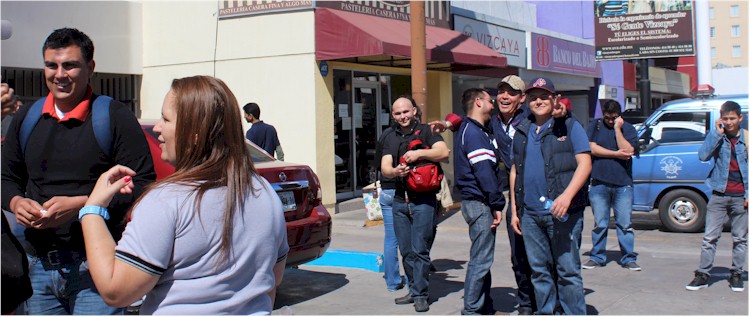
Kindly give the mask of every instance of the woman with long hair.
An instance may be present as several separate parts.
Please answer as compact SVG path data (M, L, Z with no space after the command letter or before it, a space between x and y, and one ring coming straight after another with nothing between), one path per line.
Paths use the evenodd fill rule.
M111 306L124 307L147 295L141 307L141 314L209 315L214 314L271 314L276 288L281 282L288 249L283 211L280 200L268 182L257 174L245 144L238 104L234 95L221 80L207 76L195 76L174 80L162 106L162 117L154 128L161 143L161 159L175 166L174 174L150 186L134 206L132 217L117 245L105 227L106 207L116 192L131 193L133 171L123 166L115 166L100 177L84 208L79 212L92 279L103 298Z

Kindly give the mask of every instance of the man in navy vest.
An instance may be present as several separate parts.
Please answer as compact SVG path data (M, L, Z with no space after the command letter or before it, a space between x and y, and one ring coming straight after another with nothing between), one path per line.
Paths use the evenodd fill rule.
M118 164L130 167L138 173L133 178L135 187L132 195L117 194L108 207L111 217L107 224L116 241L120 237L126 212L147 185L156 179L148 144L134 113L120 102L114 101L102 109L94 107L99 96L93 93L90 82L94 69L94 45L88 36L77 29L63 28L54 31L46 40L42 48L46 85L50 92L44 101L40 118L26 138L25 144L19 141L21 128L31 107L21 107L11 125L2 148L2 208L11 211L19 224L26 227L24 247L29 256L30 276L34 290L32 297L26 303L26 312L31 315L48 314L123 314L123 309L106 305L93 284L89 272L78 213L84 205L100 174ZM97 140L92 113L96 111L108 111L110 150L103 149Z
M549 79L541 77L531 81L525 92L531 115L519 125L513 139L511 158L513 162L510 174L512 227L516 233L523 235L527 256L531 269L538 314L553 314L559 295L559 302L565 314L585 315L586 311L579 253L580 236L583 226L583 211L587 203L586 188L591 169L590 147L583 127L572 117L553 118L553 108L560 107L554 85ZM554 200L548 209L542 201Z
M246 138L266 151L269 155L273 156L275 151L277 160L284 161L284 154L275 128L271 125L267 124L260 119L260 107L255 103L250 102L243 107L246 121L252 124L251 128L246 132Z

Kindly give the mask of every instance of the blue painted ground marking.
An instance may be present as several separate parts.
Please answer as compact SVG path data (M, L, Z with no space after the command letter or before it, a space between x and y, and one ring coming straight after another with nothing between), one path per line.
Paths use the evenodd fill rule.
M375 272L384 272L383 261L383 254L372 252L365 252L345 250L331 250L329 249L323 256L311 262L306 263L305 265L322 266L330 266L354 268L369 270Z

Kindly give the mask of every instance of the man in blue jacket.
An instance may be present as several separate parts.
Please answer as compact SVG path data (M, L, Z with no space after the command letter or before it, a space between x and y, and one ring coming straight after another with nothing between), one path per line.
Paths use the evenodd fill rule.
M461 210L464 218L468 225L471 242L470 257L464 285L464 307L461 314L494 314L490 291L492 282L490 269L494 258L496 228L500 223L505 202L501 184L504 171L499 167L497 142L488 126L493 105L493 101L486 90L475 88L464 91L462 98L462 104L467 116L454 137L454 154L455 184L463 200Z
M740 292L744 290L744 286L742 278L743 266L747 259L748 213L748 172L747 131L739 128L743 118L740 107L736 102L728 101L721 106L720 111L721 118L716 120L715 129L711 130L705 139L698 153L700 161L708 161L713 157L715 164L706 183L713 191L708 203L705 224L705 232L701 248L700 264L691 283L686 286L686 290L697 290L707 287L716 251L716 247L727 215L731 221L731 232L733 244L731 273L729 281L730 286L733 291Z

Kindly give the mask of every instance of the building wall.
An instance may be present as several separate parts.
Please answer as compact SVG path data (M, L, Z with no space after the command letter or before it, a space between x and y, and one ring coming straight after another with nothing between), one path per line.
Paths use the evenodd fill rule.
M580 38L587 39L594 39L593 25L594 19L594 1L584 0L572 0L558 1L536 0L534 1L526 1L536 5L537 17L537 27L554 31Z
M275 126L284 151L286 161L309 165L320 178L323 188L325 204L335 203L335 188L333 168L333 122L333 104L325 88L317 88L323 82L314 55L314 15L312 10L295 12L241 17L216 21L216 2L200 2L184 5L174 2L144 2L143 7L143 30L160 30L144 34L144 62L142 99L143 117L158 118L163 99L173 78L197 75L213 75L226 82L237 98L240 107L249 102L257 102L261 108L261 120ZM317 96L325 92L329 98ZM245 131L250 125L243 121Z
M712 85L715 89L715 93L719 95L744 94L748 94L748 87L750 87L750 81L748 80L749 74L748 67L732 67L734 68L712 69Z
M748 19L748 2L745 0L740 1L712 0L709 5L714 10L714 17L709 20L709 26L715 28L715 36L711 38L711 47L716 49L716 56L710 60L713 68L730 67L748 67L748 36L750 33ZM740 33L738 37L731 36L731 29L734 24L740 26ZM735 5L739 6L739 16L733 17L730 14L730 8ZM732 52L732 47L739 44L741 55L738 57L733 57Z
M2 41L2 67L9 67L41 69L43 66L41 49L46 38L53 30L65 27L77 28L88 35L94 43L95 47L94 59L96 63L95 71L103 73L141 74L142 63L141 54L142 49L141 42L142 27L141 2L121 1L0 1L0 16L12 24L13 33L10 39Z
M537 25L537 9L534 5L521 1L488 1L466 0L460 0L456 1L451 1L451 6L473 11L477 13L502 19L510 22L533 27Z

